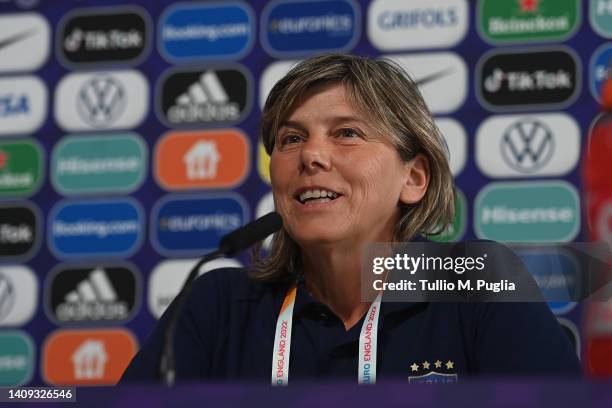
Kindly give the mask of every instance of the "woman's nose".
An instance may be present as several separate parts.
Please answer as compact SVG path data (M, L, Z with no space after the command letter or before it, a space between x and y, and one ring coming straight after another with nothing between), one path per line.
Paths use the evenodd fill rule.
M327 171L331 169L331 161L332 157L330 149L328 145L326 137L311 137L303 144L301 152L301 158L303 170L308 173L312 173L320 170Z

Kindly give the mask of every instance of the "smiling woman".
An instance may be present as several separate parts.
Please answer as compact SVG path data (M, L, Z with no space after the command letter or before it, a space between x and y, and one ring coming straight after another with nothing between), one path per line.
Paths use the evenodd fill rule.
M256 247L254 263L250 270L225 268L209 272L197 280L181 311L175 335L177 379L245 379L285 385L297 379L350 378L361 383L375 383L378 378L407 378L409 382L456 382L459 376L491 374L566 374L580 372L576 356L546 304L535 303L382 303L382 293L373 294L374 301L363 301L361 289L360 263L363 247L369 243L410 241L435 232L450 223L454 206L453 181L449 168L446 146L417 88L407 74L391 62L341 54L331 54L311 57L296 66L271 90L262 113L261 138L270 157L270 172L275 207L283 219L283 229L273 237L270 252L263 254ZM124 375L124 381L151 379L155 372L165 324L176 305L174 301Z

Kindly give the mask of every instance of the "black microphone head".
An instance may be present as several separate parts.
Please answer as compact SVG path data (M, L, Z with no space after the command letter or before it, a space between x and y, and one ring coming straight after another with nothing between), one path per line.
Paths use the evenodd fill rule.
M282 219L277 212L271 212L232 232L226 235L221 238L219 248L226 255L231 256L249 247L257 242L278 231L283 225Z

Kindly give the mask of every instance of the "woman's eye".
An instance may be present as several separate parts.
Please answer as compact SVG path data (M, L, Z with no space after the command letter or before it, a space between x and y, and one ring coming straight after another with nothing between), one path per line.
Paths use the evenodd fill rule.
M356 131L357 130L352 129L343 129L339 131L339 136L347 138L358 138L362 136Z
M284 146L289 144L293 144L298 143L302 140L302 137L298 135L292 134L288 134L290 135L283 136L281 139L281 145Z

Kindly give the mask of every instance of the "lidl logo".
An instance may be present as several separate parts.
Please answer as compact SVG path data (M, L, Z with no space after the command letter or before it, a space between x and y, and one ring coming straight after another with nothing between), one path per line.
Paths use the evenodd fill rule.
M43 156L43 151L39 144L35 140L23 139L18 140L6 141L0 141L0 197L5 196L29 196L35 193L38 189L42 182L44 165Z
M41 238L40 212L34 204L26 201L27 202L3 203L0 204L0 260L18 259L23 260L27 260L37 251L40 244Z
M31 76L22 76L18 77L5 77L0 79L0 136L5 135L13 135L29 133L33 133L41 127L47 115L47 90L43 82L38 78Z
M502 183L491 183L479 192L474 205L475 231L478 237L503 242L560 242L571 241L579 231L580 223L580 207L578 193L573 186L566 182L554 181L556 182Z
M589 87L592 95L597 101L601 101L602 86L610 76L612 65L612 45L606 44L596 50L591 59L589 69Z
M270 174L270 157L267 152L265 148L261 142L259 142L257 152L258 157L257 164L258 173L263 181L269 184L271 183Z
M225 194L223 195L189 196L170 196L162 198L155 206L152 212L152 228L151 235L153 244L160 253L170 256L177 255L198 255L204 252L218 247L219 241L222 236L240 227L246 223L248 218L247 205L241 197L234 194Z
M104 330L63 330L54 332L45 341L42 358L42 375L45 382L56 385L76 385L80 386L95 385L115 385L118 381L137 350L137 342L133 335L125 329L106 329Z
M26 333L19 331L4 331L0 333L0 386L6 387L23 385L29 382L33 375L35 362L35 349L32 340Z
M50 214L47 234L50 248L54 254L61 258L96 256L116 256L125 257L130 255L140 247L143 236L144 215L139 204L131 199L66 201L57 204Z
M36 310L38 303L38 281L31 269L24 266L1 265L0 268L0 326L18 326L23 325L31 320Z
M55 119L62 128L70 131L132 128L138 126L144 119L148 111L149 101L149 87L146 79L140 72L133 70L126 71L115 71L86 73L82 72L69 74L60 81L56 88L54 110Z
M451 224L446 227L440 234L428 236L429 239L435 242L455 242L460 240L465 233L467 222L467 208L466 199L463 193L457 188L455 190L455 203L454 216Z
M180 291L189 273L198 260L194 259L178 259L176 260L167 260L163 261L156 266L151 273L148 285L148 304L151 314L158 320ZM201 266L198 272L199 275L215 269L231 267L234 268L241 268L242 264L237 260L230 258L220 258L209 262Z
M250 167L250 146L245 135L237 130L230 129L204 132L175 132L167 134L158 142L155 151L155 177L162 187L171 190L206 188L233 188L242 182L246 176Z
M267 5L262 14L261 31L262 45L267 52L276 57L283 57L308 54L329 51L348 51L354 46L358 39L361 31L359 10L353 2L348 0L276 0Z
M46 285L45 308L48 316L59 324L82 323L122 323L131 318L136 312L139 305L141 290L139 277L132 266L126 264L106 265L85 265L66 267L61 267L50 274Z
M386 56L397 63L410 75L417 85L429 109L436 114L450 113L460 108L467 96L468 88L468 71L465 62L457 54L448 52L434 53L390 55Z
M480 170L486 175L497 178L510 177L516 178L524 177L561 176L573 170L579 161L581 143L579 126L571 116L560 113L549 114L544 113L525 115L501 115L493 116L484 121L476 132L476 162Z
M51 30L49 24L45 18L39 14L35 13L22 13L6 14L0 15L0 72L34 71L41 67L46 61L50 53L51 43Z
M247 54L253 45L255 34L255 22L253 12L248 4L241 1L223 1L225 2L184 3L169 7L163 14L159 21L158 47L161 54L170 62L179 62L218 59L224 60L231 59L238 59Z
M157 109L159 118L170 126L188 125L187 126L230 124L240 122L251 110L253 94L251 77L247 70L237 65L223 68L199 70L192 69L179 71L173 70L161 79L157 94Z
M516 250L516 252L527 269L533 276L544 297L548 302L550 309L557 315L565 314L572 310L577 303L571 299L578 299L583 290L581 283L582 278L577 261L570 252L559 249L536 248L532 249L527 248Z
M439 48L443 47L449 48L459 43L466 35L469 24L469 9L467 0L376 0L371 3L368 12L368 38L379 50L390 51L409 49Z
M495 51L485 54L477 64L476 77L477 97L483 106L493 111L514 110L533 108L560 108L570 105L577 96L581 84L580 63L573 51L564 47L553 47L549 48L505 51Z
M110 192L115 193L129 193L139 187L146 177L148 156L146 143L138 135L131 133L94 136L75 136L62 139L54 148L51 163L51 179L56 189L64 194L77 194Z
M580 1L576 0L480 0L478 5L479 13L478 28L484 39L492 43L511 43L542 41L562 41L568 38L577 30L580 20Z
M589 0L589 15L592 28L601 36L607 38L612 38L612 0Z

